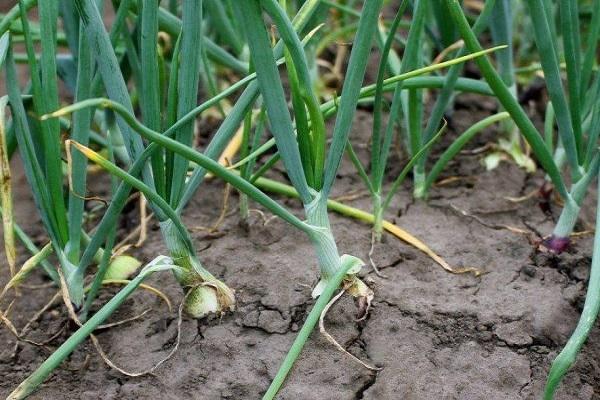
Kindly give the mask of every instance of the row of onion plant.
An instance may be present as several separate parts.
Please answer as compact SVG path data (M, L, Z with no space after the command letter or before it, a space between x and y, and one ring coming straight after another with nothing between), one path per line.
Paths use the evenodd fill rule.
M0 21L0 55L6 56L6 72L12 118L7 124L4 154L19 153L52 249L60 261L58 267L36 259L66 295L64 299L74 306L81 327L11 394L11 398L25 398L153 272L171 269L185 292L185 309L193 318L234 309L234 292L203 267L181 215L188 202L198 193L207 171L232 185L247 199L255 201L308 236L315 249L321 279L312 292L318 299L265 397L274 398L320 315L340 284L367 307L374 293L356 276L364 262L351 255L340 255L327 212L336 173L346 149L351 153L349 133L358 103L373 104L380 110L384 92L393 92L392 110L398 115L403 92L439 88L451 94L457 90L492 95L489 85L459 76L458 64L496 49L459 54L449 61L427 66L418 53L424 23L411 25L403 63L391 50L406 2L383 37L377 26L383 0L365 2L354 28L354 41L341 95L321 103L315 57L318 47L320 24L326 17L322 0L303 1L292 20L286 13L286 2L271 0L236 2L185 0L163 9L158 0L112 2L116 12L110 31L106 30L101 1L71 0L59 3L23 0ZM117 222L133 189L145 196L159 223L169 257L160 255L95 314L91 307L111 265ZM113 188L111 201L90 235L83 231L89 160L110 173L120 183ZM377 112L377 166L366 181L380 200L395 117L390 118L385 134L381 134L381 111ZM376 232L385 208L408 171L419 165L438 135L441 113L431 132L411 148L411 159L383 203L374 203ZM194 148L194 119L215 106L224 119L202 154ZM243 127L245 147L239 172L227 169L215 160ZM299 197L304 208L306 220L301 220L257 187ZM383 50L377 83L362 87L373 39ZM502 113L473 126L446 154L443 163L433 168L437 173L474 133L507 116ZM260 176L281 158L293 188L267 181ZM215 66L244 77L220 92ZM58 78L72 91L76 104L59 110ZM21 90L15 63L24 61L29 66L31 83ZM263 18L265 13L277 28L280 39L273 49ZM253 163L273 144L278 152L253 174ZM283 63L290 87L292 112L290 116L279 68ZM48 257L48 251L39 251L13 222L13 230L32 252ZM27 12L37 5L40 17L39 25L30 21ZM208 100L196 105L200 84L207 89ZM325 120L336 118L329 146ZM233 105L225 114L223 101L240 91ZM426 1L414 4L416 17L425 15ZM258 145L268 126L275 139ZM418 76L448 68L447 76ZM225 14L237 16L237 22L219 23ZM16 43L25 43L26 54L18 54ZM357 212L343 206L336 208L349 216ZM70 55L58 54L58 46L68 47ZM483 27L489 14L487 8L480 18ZM386 64L394 74L386 80ZM64 147L61 132L69 132ZM164 31L173 45L165 44ZM100 267L90 274L94 262ZM42 55L35 54L38 42Z
M482 74L504 108L509 114L531 147L533 153L545 171L564 203L564 207L553 233L544 242L544 246L557 253L564 251L570 243L570 236L576 224L582 203L588 192L588 188L598 175L600 162L600 153L598 149L598 136L600 132L600 106L597 99L600 94L600 75L594 67L599 35L600 10L596 1L589 30L583 42L577 1L565 0L554 3L542 0L527 0L526 5L533 28L535 41L550 101L546 113L546 122L543 132L538 131L531 120L515 98L509 87L487 58L483 57L476 60ZM545 399L551 399L564 375L573 363L578 352L585 341L597 316L600 305L598 294L598 239L597 235L587 296L580 322L566 346L553 363L545 390ZM467 48L472 52L481 48L477 37L470 26L458 1L446 0L445 4L459 30ZM566 70L566 89L561 72L561 63L564 59ZM556 123L558 133L556 138L553 131ZM569 177L563 175L564 170L568 171ZM570 177L570 189L566 186Z
M246 35L254 73L196 107L196 97L204 39L197 25L202 13L202 5L195 1L183 1L183 21L167 13L154 2L144 2L141 7L120 4L128 11L138 12L141 22L142 42L140 48L140 91L147 94L140 102L142 123L134 115L134 106L119 66L120 55L131 60L134 56L118 54L103 23L99 9L93 1L76 0L76 9L81 22L78 45L90 67L95 57L99 79L103 84L109 99L90 98L95 92L86 92L76 97L77 104L52 112L59 104L34 111L41 117L41 124L54 123L70 113L73 126L79 118L82 124L89 124L93 110L117 114L112 129L120 134L125 153L118 162L91 149L86 138L72 133L67 143L73 188L85 192L85 180L73 176L76 169L85 172L85 161L90 159L121 181L103 217L81 251L81 255L65 274L71 301L82 305L81 320L85 320L89 311L89 297L84 300L79 289L87 268L102 245L107 241L130 192L134 187L146 197L159 221L170 257L159 256L116 296L96 313L13 393L12 398L22 398L33 391L127 296L154 270L172 269L186 291L186 310L195 317L230 309L233 304L233 292L201 266L188 233L180 218L181 211L196 192L208 171L229 183L245 195L308 235L315 247L321 280L312 293L320 297L266 397L274 396L327 303L343 279L350 293L368 302L374 294L356 275L363 263L356 256L340 255L328 220L327 203L346 144L357 104L361 98L373 96L375 86L361 87L382 2L378 1L366 3L362 12L348 68L346 84L339 99L320 104L312 88L303 43L299 37L319 5L318 1L306 1L292 22L279 4L272 0L237 3L238 15L245 17ZM271 131L291 182L305 209L306 221L301 220L239 174L221 166L215 160L250 113L259 94L262 98ZM245 87L203 154L192 147L192 123L195 117ZM155 46L161 22L174 31L181 30L170 66L169 80L165 91L160 88L160 57ZM485 51L462 58L398 75L386 82L389 91L400 81L413 79L413 85L441 85L441 80L415 82L417 76L481 55ZM17 138L21 141L28 126L16 78L11 85L11 102L17 121ZM278 69L278 60L282 55L292 88L294 124L288 110ZM273 50L262 18L263 8L276 25L282 40ZM93 88L94 71L78 72L77 80L81 90ZM331 145L327 147L324 117L336 115ZM8 76L13 79L15 72L12 46L8 46ZM32 186L39 188L43 179L35 170L30 174ZM29 142L19 143L19 151L33 151ZM94 284L102 281L101 270L94 277ZM53 155L60 154L60 146ZM471 82L462 82L468 88Z

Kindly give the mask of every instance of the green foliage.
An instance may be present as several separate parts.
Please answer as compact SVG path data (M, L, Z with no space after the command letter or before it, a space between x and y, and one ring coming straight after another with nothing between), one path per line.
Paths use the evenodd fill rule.
M203 195L202 183L208 173L233 186L240 194L241 220L245 220L252 201L307 235L313 245L321 279L312 294L319 297L265 397L274 399L326 305L341 283L350 294L370 302L374 293L357 277L362 261L340 252L326 212L341 161L347 155L372 198L374 239L381 238L383 218L403 182L412 174L413 196L425 200L448 163L478 134L499 123L507 135L505 148L517 162L531 163L521 149L522 137L566 204L548 245L551 249L569 238L591 182L597 177L600 163L600 76L596 59L600 28L600 0L593 0L585 18L577 0L526 0L525 6L506 0L487 0L477 16L465 11L460 0L447 0L434 7L426 0L402 1L389 19L382 17L383 0L355 1L317 0L188 0L161 2L157 0L65 0L61 2L23 0L0 18L0 65L5 73L8 93L0 99L0 107L10 106L11 116L0 121L7 156L17 151L50 244L39 250L18 224L6 225L33 255L32 262L11 281L17 286L38 264L57 286L63 286L83 325L13 392L10 398L25 398L154 271L171 270L185 293L185 310L194 317L233 310L234 292L203 266L181 215L192 198ZM114 257L118 222L132 191L145 197L160 227L170 257L160 256L97 312L91 313L106 276L123 278L135 271L140 262L128 256ZM588 295L580 324L551 369L545 396L549 400L583 344L600 309L597 236ZM445 115L452 113L454 97L462 91L495 98L503 108L455 135L447 134L443 149L438 140L446 131ZM541 69L550 99L542 131L538 130L517 99L516 84L532 78L522 71ZM92 163L111 176L110 201L99 218L88 213L86 205ZM373 127L369 143L361 143L350 135L358 107L373 107ZM283 195L299 198L304 208L304 220L259 188L269 186ZM217 160L241 131L241 154L233 167L220 164ZM408 161L396 176L388 176L395 143L408 155ZM261 178L281 160L292 187ZM198 132L196 121L211 112L221 119L215 132ZM463 64L473 59L483 75L482 81L462 76ZM374 82L364 83L376 46L380 50ZM18 62L27 68L29 82L23 87L18 75ZM489 32L494 47L484 50L478 41ZM368 164L357 155L358 146L369 146ZM104 15L111 2L114 20L108 28ZM75 102L64 107L63 87ZM531 28L534 41L519 33ZM436 160L431 157L433 146L440 151ZM6 245L14 247L13 239L5 235ZM431 112L424 112L434 93ZM444 50L444 62L433 58ZM4 222L13 218L7 206ZM352 42L351 50L341 45L341 41ZM47 257L55 254L57 266ZM495 64L487 57L494 52Z

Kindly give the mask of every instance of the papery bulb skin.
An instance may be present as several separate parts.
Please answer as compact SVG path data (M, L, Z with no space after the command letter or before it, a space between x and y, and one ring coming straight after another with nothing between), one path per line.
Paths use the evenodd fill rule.
M208 286L200 286L190 289L191 291L187 296L185 304L185 310L187 314L194 318L202 318L212 313L217 313L219 310L219 304L216 290L212 287Z
M566 250L567 250L571 242L569 237L560 237L555 235L551 235L544 239L541 244L544 248L555 254L560 254Z
M188 315L194 318L200 319L212 314L220 315L228 311L233 311L235 304L234 291L223 285L202 284L191 289L187 296L184 309Z

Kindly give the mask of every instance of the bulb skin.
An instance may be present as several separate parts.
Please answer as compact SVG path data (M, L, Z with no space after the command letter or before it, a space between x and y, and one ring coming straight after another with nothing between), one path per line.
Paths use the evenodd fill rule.
M560 237L553 234L543 240L541 244L545 248L551 252L556 254L560 254L566 250L567 250L570 244L570 237Z

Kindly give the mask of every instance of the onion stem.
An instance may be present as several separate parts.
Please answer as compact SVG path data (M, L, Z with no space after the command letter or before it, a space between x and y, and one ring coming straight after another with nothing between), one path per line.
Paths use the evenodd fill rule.
M597 318L600 308L600 231L596 230L590 277L584 307L580 319L574 332L563 349L553 362L547 381L544 393L544 400L553 400L555 391L563 377L575 361L576 357L587 338ZM596 226L600 226L600 195L598 198L596 221Z
M336 272L331 278L313 307L292 345L267 391L263 397L263 400L269 400L274 399L300 354L311 333L314 329L319 319L321 314L353 265L351 263L341 264Z

